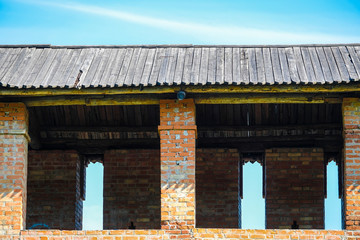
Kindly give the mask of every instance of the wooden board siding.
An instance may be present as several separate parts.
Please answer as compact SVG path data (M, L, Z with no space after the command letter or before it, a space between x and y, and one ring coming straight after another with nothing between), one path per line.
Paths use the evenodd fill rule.
M7 88L91 88L188 85L270 85L327 84L356 82L360 80L360 44L343 45L317 45L279 46L177 46L46 46L0 46L0 86Z

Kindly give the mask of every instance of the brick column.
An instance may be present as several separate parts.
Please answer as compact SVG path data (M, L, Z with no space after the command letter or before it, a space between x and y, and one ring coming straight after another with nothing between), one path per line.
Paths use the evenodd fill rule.
M28 132L28 113L24 104L20 103L0 103L0 234L6 232L11 233L13 229L16 231L25 228L26 204L26 190L27 166Z
M160 100L160 123L159 130L161 145L160 143L161 153L160 161L161 167L161 225L162 229L181 230L182 235L188 233L187 229L191 229L195 227L195 140L196 136L195 113L195 105L193 99L187 99L182 101L174 100Z
M343 101L343 126L344 148L344 201L345 225L347 230L360 230L360 153L360 98L345 98Z

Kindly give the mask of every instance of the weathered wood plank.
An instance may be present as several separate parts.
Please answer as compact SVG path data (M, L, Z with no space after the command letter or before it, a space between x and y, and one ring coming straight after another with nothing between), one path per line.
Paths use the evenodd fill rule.
M178 48L171 48L167 70L165 80L165 84L168 85L172 85L174 81L174 76L175 74L178 57Z
M153 64L156 52L156 49L149 49L144 68L142 76L141 75L140 85L147 86L150 78L151 71L153 67Z
M233 83L233 77L232 73L233 69L233 52L232 54L233 49L231 48L225 48L225 60L224 77L224 83L231 84Z
M215 83L218 84L223 84L225 79L224 73L225 65L225 48L219 47L217 47L216 50L216 78Z
M127 71L123 81L122 84L126 86L131 86L133 81L134 76L136 67L139 60L139 57L141 52L141 48L136 48L133 52L132 57L131 55L131 60L129 64L128 71ZM120 82L119 86L122 86Z
M285 48L285 51L287 58L289 66L289 69L291 81L297 84L301 83L300 82L300 79L299 74L297 68L296 62L293 50L293 48L288 47L290 48Z
M243 48L241 48L240 51L240 70L241 74L240 76L241 84L249 84L250 80L249 71L249 61L247 49Z
M133 54L134 50L133 48L127 48L125 54L122 66L121 67L119 74L115 82L115 86L123 86L125 79L126 76L129 69L129 68Z
M23 87L28 88L33 87L38 75L42 68L45 63L46 60L51 52L51 49L43 49L43 50L40 56L33 67L31 71L23 82Z
M332 52L339 70L341 78L342 81L347 83L350 82L350 78L349 73L347 69L343 58L338 47L331 47Z
M92 85L91 84L94 76L102 60L105 50L106 49L100 48L96 53L92 61L88 71L87 74L82 73L82 80L80 80L79 86L87 88Z
M206 85L208 79L209 63L209 48L203 48L202 50L200 66L199 82L198 83L202 85Z
M105 70L109 64L110 57L112 50L113 49L104 49L104 51L102 55L101 61L97 68L97 69L90 83L90 86L93 87L99 87L99 85L105 72Z
M255 48L256 58L257 69L258 79L258 83L261 83L263 85L267 84L266 83L265 69L264 60L263 49L261 48Z
M271 54L272 64L273 68L274 76L275 83L280 84L284 83L283 82L283 79L280 62L278 51L278 49L276 48L271 48L270 50Z
M14 58L11 58L11 62L7 66L8 70L4 71L3 76L0 76L1 81L3 86L7 86L11 78L15 73L28 54L30 50L27 48L23 48L25 49L21 49L19 53L14 56Z
M149 77L148 84L148 85L153 86L154 86L157 84L157 80L158 78L161 65L164 58L164 49L159 48L155 50L157 51L156 52L154 57L152 69Z
M232 63L232 69L233 77L232 75L233 83L236 84L240 84L241 82L241 70L240 53L240 49L238 48L233 48L232 58L233 56Z
M44 49L34 49L34 51L33 55L30 60L29 58L29 63L22 67L25 69L20 74L20 70L18 73L19 75L15 76L13 76L13 85L18 87L22 87L27 84L26 83L27 80L31 74L32 71L36 64L40 59L40 58L44 51Z
M65 81L64 77L64 73L66 70L67 66L69 66L70 60L75 50L73 49L67 49L67 50L64 54L60 60L58 68L54 73L50 79L49 78L48 86L52 87L56 87L61 86L63 81Z
M266 83L273 85L274 83L274 77L272 64L270 50L269 48L264 48L263 51L264 61L265 73Z
M333 79L329 65L327 60L326 57L324 50L322 47L316 47L317 55L319 58L323 74L325 79L324 83L333 83Z
M284 82L284 83L291 84L290 69L289 71L288 61L286 55L285 49L283 48L279 48L278 50L279 54L280 66L281 66L282 74Z
M208 72L207 83L211 84L215 84L216 78L216 60L216 48L210 48L209 51L209 55Z
M53 60L42 82L41 86L45 88L50 87L52 87L52 80L53 80L56 73L59 69L61 65L62 61L63 58L67 58L69 54L69 50L68 52L67 49L60 49L59 52ZM55 86L57 85L55 84L54 84ZM56 83L56 80L55 81Z
M344 60L346 68L347 68L350 78L349 80L352 80L359 79L359 77L354 66L354 64L351 59L350 55L346 47L344 46L340 46L339 49Z
M201 48L195 48L193 57L192 66L190 74L190 83L195 85L198 84L200 71L201 55Z
M301 50L303 58L303 59L305 66L306 72L309 82L310 83L315 84L316 82L316 78L313 66L310 55L309 50L310 49L302 47Z
M80 49L73 49L73 51L70 61L69 59L69 64L64 69L61 76L59 76L60 81L59 83L59 87L62 88L66 86L68 79L70 76L70 75L72 72L76 62L78 59L80 55L82 50Z
M100 80L99 85L101 87L105 87L109 86L110 82L110 78L112 69L115 67L114 65L117 59L118 52L117 49L111 49L111 51L108 62L106 65L106 68L104 69L104 73L101 78L101 82Z
M184 70L183 74L182 83L186 84L184 85L189 85L191 81L191 72L194 56L194 48L187 48L186 50L184 66Z
M135 68L134 76L132 81L132 85L135 86L139 86L140 84L141 78L143 74L146 61L148 55L149 49L146 49L142 48L141 50L137 64Z
M321 65L319 61L319 57L318 56L315 48L314 47L310 47L309 50L311 60L315 74L316 78L316 83L319 83L324 84L325 82L325 78L322 70Z
M184 73L185 59L186 49L184 48L179 48L177 58L175 71L174 75L174 79L173 83L176 85L180 85L182 81L183 73Z
M116 83L118 77L120 73L126 54L126 49L118 49L117 54L115 60L111 69L111 74L110 72L109 80L107 86L112 87L114 87Z
M90 50L89 52L86 56L84 60L80 66L79 72L77 73L73 76L74 80L74 87L81 88L82 84L82 83L86 77L94 60L94 59L99 52L99 49L88 49ZM80 76L80 77L78 80L78 76ZM80 71L82 72L80 75Z
M256 85L258 82L257 69L256 58L255 49L253 48L248 48L247 51L248 51L249 61L249 69L250 83Z
M347 48L349 52L350 56L356 70L358 77L359 79L360 73L360 61L359 57L356 53L354 47L350 46L347 46Z
M305 84L308 84L309 82L308 76L307 76L304 63L302 56L300 47L294 47L294 57L296 61L296 64L300 79L301 82Z
M333 79L333 81L338 82L338 83L342 81L339 70L332 52L330 47L324 47L324 51L326 56L327 61L328 61L330 69Z
M157 84L164 85L164 84L166 80L166 74L169 64L170 60L171 48L167 48L163 50L165 51L164 52L162 56L161 55L162 61L160 68L158 77L156 85Z

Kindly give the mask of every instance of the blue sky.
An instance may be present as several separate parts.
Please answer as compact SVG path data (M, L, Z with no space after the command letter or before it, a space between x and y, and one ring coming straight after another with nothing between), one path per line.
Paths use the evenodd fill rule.
M176 1L147 1L143 0L125 1L101 1L97 0L77 1L66 1L16 0L6 1L0 0L0 44L51 44L55 45L124 44L280 44L323 43L346 43L359 42L360 36L360 1L344 0L340 1L322 0L311 1L307 0L297 1L274 0L234 1L192 1L188 0Z
M152 44L291 44L334 43L360 43L360 0L315 0L290 1L286 0L259 0L217 1L213 0L151 1L140 0L126 1L102 1L98 0L66 1L13 0L9 1L0 0L0 44L41 44L64 45L123 45ZM93 190L87 192L87 201L85 202L84 225L86 229L94 229L101 228L102 183L101 166L97 165L88 169L88 181L87 186L94 186ZM339 199L332 202L326 200L327 216L327 228L334 229L339 228ZM261 181L248 188L244 185L244 197L253 194L258 194ZM336 171L329 185L328 195L336 196ZM249 220L251 215L260 216L263 210L259 206L264 203L260 201L253 209L249 208ZM250 224L253 228L262 228L263 219L259 225L242 220L244 228ZM244 171L245 179L256 175L255 171L259 171L255 169ZM328 172L337 170L333 165ZM248 204L244 198L243 206Z

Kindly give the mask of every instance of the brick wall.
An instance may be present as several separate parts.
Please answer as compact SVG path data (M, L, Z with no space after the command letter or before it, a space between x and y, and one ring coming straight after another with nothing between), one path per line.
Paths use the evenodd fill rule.
M79 156L77 152L69 150L64 151L58 150L46 150L42 151L29 151L28 182L28 189L27 228L31 227L35 224L46 224L52 229L82 229L82 210L77 209L80 201L79 196L79 181L78 174L80 166Z
M115 150L107 151L104 156L104 204L103 229L127 229L132 220L137 229L160 229L160 154L158 149L134 149L132 150Z
M0 233L15 231L25 228L26 204L26 188L27 166L28 134L27 136L28 122L28 114L25 105L21 103L0 103Z
M270 229L283 228L290 229L294 219L301 229L324 229L324 177L323 150L318 148L278 148L266 150L265 158L266 164L266 228Z
M218 227L227 228L238 228L238 170L239 154L237 149L197 149L196 152L196 227L207 228L214 228Z
M193 99L187 99L182 101L174 100L160 100L160 124L159 128L161 155L160 159L161 167L161 224L162 229L173 229L175 234L181 233L183 238L189 238L190 230L195 227L195 141L196 137L195 112L195 105Z
M359 192L360 184L360 99L356 98L345 98L343 101L343 125L344 147L344 167L345 171L344 178L344 195L345 221L346 229L360 230L360 190Z

